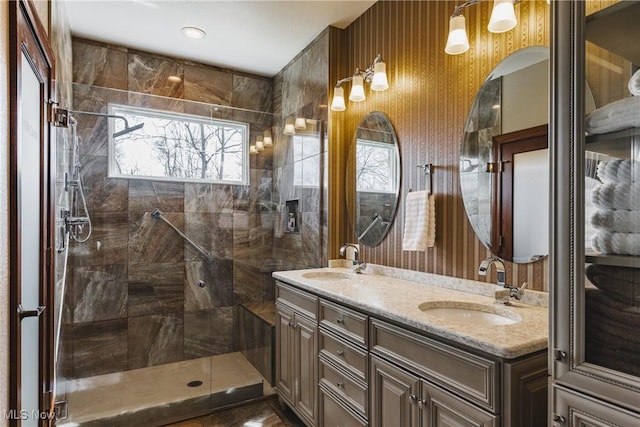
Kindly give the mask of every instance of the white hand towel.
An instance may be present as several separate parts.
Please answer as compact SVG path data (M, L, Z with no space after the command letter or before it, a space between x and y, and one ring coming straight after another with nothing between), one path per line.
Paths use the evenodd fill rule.
M627 233L640 233L640 210L625 210L599 209L591 214L591 225L596 228L602 230L607 231Z
M623 233L599 231L592 237L591 242L593 249L601 253L627 255L640 255L640 234L636 233Z
M629 97L613 102L595 110L585 118L585 129L588 133L597 134L612 132L633 127L640 127L640 97Z
M426 248L435 246L435 196L427 191L417 191L407 193L405 205L405 218L403 242L403 250L408 251L426 251Z
M628 87L630 92L634 95L636 96L640 96L640 70L637 70L632 76L628 83Z
M627 183L631 183L640 182L640 162L630 159L612 159L614 160L602 161L597 164L597 176L604 184Z
M630 210L640 210L640 183L628 184L619 183L617 184L603 184L595 186L592 191L592 203L599 208L609 209Z

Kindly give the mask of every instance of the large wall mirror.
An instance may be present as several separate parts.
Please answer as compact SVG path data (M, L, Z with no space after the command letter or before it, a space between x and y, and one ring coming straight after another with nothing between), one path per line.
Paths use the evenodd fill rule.
M478 92L468 115L460 148L460 179L463 201L468 218L479 240L496 256L515 263L532 262L547 256L549 246L549 170L548 137L549 49L543 46L532 46L515 52L503 60L489 75ZM588 96L590 103L593 109L592 97Z
M348 158L346 171L347 179L346 195L348 212L352 223L355 235L359 243L369 246L375 246L381 243L385 237L394 219L398 202L400 183L400 157L396 133L390 121L382 112L370 112L360 123L354 135Z

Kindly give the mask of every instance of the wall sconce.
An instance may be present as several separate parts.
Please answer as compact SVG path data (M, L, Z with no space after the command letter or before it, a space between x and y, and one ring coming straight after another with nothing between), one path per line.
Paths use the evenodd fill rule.
M352 80L352 85L349 97L350 101L361 102L366 99L364 88L364 82L370 83L373 91L382 91L387 90L389 86L386 74L386 65L383 61L379 53L370 65L363 71L356 67L355 75L338 80L335 88L331 106L331 111L344 111L346 108L344 97L344 90L341 84Z
M263 137L262 135L258 135L256 139L255 147L258 152L260 152L264 150Z
M259 154L257 149L255 145L250 145L249 155L255 155Z
M273 146L273 142L272 138L271 131L270 129L265 129L263 135L263 143L264 147L271 147Z
M297 130L305 130L306 128L306 119L303 117L297 117L295 120L294 125L294 129Z
M466 52L469 48L469 44L466 29L465 19L462 14L462 10L484 0L469 0L464 3L456 7L453 14L450 18L449 28L449 32L445 49L446 53L452 55L460 54ZM488 26L488 30L493 33L500 33L508 31L514 28L517 24L517 20L515 15L514 6L520 0L494 0L493 8Z
M285 121L285 125L283 130L283 134L286 135L295 135L295 132L294 121L293 117L288 117Z

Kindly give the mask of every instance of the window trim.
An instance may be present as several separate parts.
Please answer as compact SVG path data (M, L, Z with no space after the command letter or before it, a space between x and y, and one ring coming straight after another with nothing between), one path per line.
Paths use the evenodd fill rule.
M241 185L246 186L250 184L250 173L249 142L250 124L245 122L240 122L197 115L142 107L131 106L114 103L108 103L108 114L113 115L122 115L122 110L145 117L178 120L182 118L188 119L192 122L209 124L214 123L227 123L237 127L245 128L242 140L242 179L238 181L221 180L159 176L141 176L122 174L117 173L115 158L115 138L112 137L115 130L115 119L108 120L108 137L107 152L108 160L107 178L170 182L191 183L233 185Z

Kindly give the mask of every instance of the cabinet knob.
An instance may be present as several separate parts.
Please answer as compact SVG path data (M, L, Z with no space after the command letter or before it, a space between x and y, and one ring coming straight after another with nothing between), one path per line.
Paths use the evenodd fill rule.
M336 356L343 357L345 353L344 350L337 350L336 354L338 355Z
M418 399L416 395L414 394L412 394L409 396L409 400L411 404L416 404L418 403Z
M342 318L338 318L337 320L336 318L336 323L340 324L344 324L344 319Z
M344 382L340 381L339 380L336 384L337 387L340 388L344 388Z
M560 415L554 414L553 419L554 422L560 423L564 424L566 420L565 419L562 415Z

